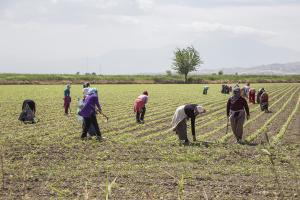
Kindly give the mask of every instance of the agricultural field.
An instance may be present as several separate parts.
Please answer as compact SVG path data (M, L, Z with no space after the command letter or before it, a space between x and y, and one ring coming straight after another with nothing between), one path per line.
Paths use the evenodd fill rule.
M82 96L82 85L73 85L71 89L72 103L71 116L65 116L63 108L63 85L12 85L0 86L0 142L1 146L0 189L2 199L151 199L299 199L300 177L300 84L252 84L256 89L263 87L268 91L270 99L269 106L271 113L262 113L257 104L250 104L251 119L245 122L244 134L247 145L237 145L230 129L225 135L227 123L225 108L229 95L220 94L221 85L209 85L208 95L202 95L203 84L179 85L156 85L152 84L126 85L93 85L98 89L103 112L110 117L107 123L101 115L97 116L105 141L99 142L94 138L87 141L80 141L81 127L76 115L76 98ZM169 128L176 107L188 103L196 103L206 107L207 113L197 118L196 125L197 142L193 142L188 146L180 146L176 136ZM40 121L36 124L23 124L17 120L20 113L23 100L31 98L37 103L37 117ZM144 89L149 91L149 101L144 124L136 124L133 109L133 101ZM187 134L191 138L190 127Z

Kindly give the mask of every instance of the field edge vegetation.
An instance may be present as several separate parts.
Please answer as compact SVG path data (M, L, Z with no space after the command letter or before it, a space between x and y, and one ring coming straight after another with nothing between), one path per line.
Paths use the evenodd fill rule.
M180 75L176 74L166 75L95 75L91 74L87 75L69 74L24 74L2 73L0 76L0 85L10 84L62 84L67 83L80 84L86 81L89 81L94 84L160 84L181 84L185 83L184 77ZM300 75L190 75L188 78L187 83L193 84L226 83L251 82L252 83L300 83Z

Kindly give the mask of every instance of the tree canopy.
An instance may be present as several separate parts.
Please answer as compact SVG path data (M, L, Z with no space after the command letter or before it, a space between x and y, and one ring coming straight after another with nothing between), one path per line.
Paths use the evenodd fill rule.
M176 48L176 50L174 52L175 58L174 56L173 63L173 69L177 71L177 73L184 75L186 84L187 82L187 76L189 72L196 71L200 65L201 64L203 63L197 50L192 46L191 47L183 48L184 49Z

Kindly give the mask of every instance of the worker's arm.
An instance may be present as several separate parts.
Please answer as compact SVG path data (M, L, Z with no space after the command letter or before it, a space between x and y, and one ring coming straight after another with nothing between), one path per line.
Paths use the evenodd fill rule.
M191 122L192 134L194 138L195 136L195 116L194 116L192 117L191 118Z
M99 113L103 112L102 111L102 109L100 105L98 97L96 97L95 100L95 104Z
M250 114L248 104L246 100L244 99L243 98L244 103L243 101L244 105L244 106L247 116L246 115L247 119L247 121L250 117Z

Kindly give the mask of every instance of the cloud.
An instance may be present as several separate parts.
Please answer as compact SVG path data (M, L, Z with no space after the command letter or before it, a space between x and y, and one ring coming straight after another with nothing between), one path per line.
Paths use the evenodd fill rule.
M187 5L192 6L212 7L216 7L233 6L278 6L283 5L300 4L299 0L250 0L165 0L164 3L169 4Z
M146 10L146 11L153 8L155 4L155 1L153 0L136 0L136 4L137 3L139 8L142 10Z
M184 31L191 32L205 33L206 32L224 32L233 34L239 36L246 36L265 37L272 37L277 36L277 33L270 31L264 30L260 30L252 27L244 26L239 26L227 25L219 23L216 23L204 22L195 21L189 24L181 24L179 25Z
M141 63L153 71L164 70L164 66L168 65L175 46L184 47L192 44L199 49L205 60L210 66L215 65L214 61L220 60L227 66L237 64L248 64L251 60L246 58L253 52L260 52L264 45L271 48L264 48L271 53L264 60L262 53L257 62L273 62L280 52L285 55L290 53L285 49L290 49L300 52L300 27L300 21L295 19L300 18L300 4L291 0L284 1L274 0L212 0L208 1L202 0L28 0L24 1L16 0L0 0L0 32L2 39L0 43L0 54L6 61L0 60L0 67L5 66L28 67L35 66L37 71L42 69L37 66L52 66L75 66L78 60L104 55L101 60L105 60L105 66L108 66L107 73L113 72L113 65L120 67L115 72L138 72ZM117 61L114 56L116 52L123 56ZM279 47L278 52L269 51L274 47ZM223 52L234 52L231 56L227 54L223 56ZM230 51L231 46L235 46L236 51ZM290 57L286 56L281 58L290 61ZM136 55L144 58L139 60L135 59ZM98 67L100 61L94 65ZM149 60L155 60L152 64ZM16 64L15 60L21 61ZM38 61L37 57L43 59ZM253 45L255 40L257 45Z
M109 22L107 21L114 23L125 25L137 25L141 23L141 20L134 16L122 15L117 15L101 14L103 15L98 15L97 18L104 21Z

